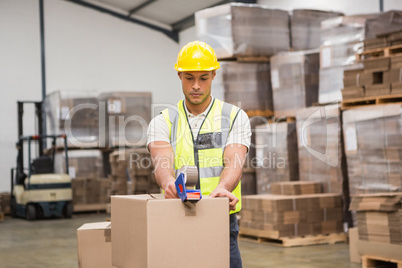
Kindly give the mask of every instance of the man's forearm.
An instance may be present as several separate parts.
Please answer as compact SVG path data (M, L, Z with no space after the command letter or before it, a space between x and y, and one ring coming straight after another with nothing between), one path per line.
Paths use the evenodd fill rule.
M224 159L224 168L222 172L220 177L220 181L217 187L222 187L227 190L231 192L235 189L240 181L242 174L242 170L247 152L247 147L237 144L232 144L227 146L225 150Z
M240 181L242 174L242 168L225 167L222 172L221 174L220 181L218 185L218 187L222 187L230 192L232 192L236 187Z
M175 180L175 173L173 168L173 164L174 158L173 150L169 144L164 142L154 142L150 144L150 150L154 168L155 177L156 181L161 188L165 190L167 186L170 182Z

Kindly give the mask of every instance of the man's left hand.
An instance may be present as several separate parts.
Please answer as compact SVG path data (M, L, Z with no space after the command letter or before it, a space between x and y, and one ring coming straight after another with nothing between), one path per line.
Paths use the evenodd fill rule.
M234 210L236 209L236 205L239 201L239 199L237 197L227 190L223 188L217 187L209 196L213 198L216 197L228 197L229 199L229 206L230 210Z

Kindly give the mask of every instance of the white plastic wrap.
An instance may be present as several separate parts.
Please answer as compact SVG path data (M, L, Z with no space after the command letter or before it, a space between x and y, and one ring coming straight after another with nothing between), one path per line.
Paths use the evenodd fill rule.
M67 136L68 146L75 147L95 147L99 146L99 103L96 91L80 91L70 90L68 91L58 91L51 93L46 96L44 109L47 115L47 128L48 134L66 134ZM57 140L58 145L61 145L62 139Z
M212 92L213 96L224 101L240 107L245 110L273 110L272 95L270 76L270 67L269 63L241 63L232 61L230 62L220 62L221 68L217 70L217 74L213 83L213 88Z
M105 109L102 110L105 112L105 132L107 144L110 147L126 146L133 147L139 147L145 145L147 136L146 133L151 117L152 93L148 92L109 92L107 93L102 93L99 97L100 103L105 105Z
M334 17L338 17L343 15L343 13L318 10L300 9L292 10L291 20L291 42L293 50L304 50L315 49L319 47L321 43L321 21Z
M206 42L214 48L218 58L225 58L237 56L248 56L271 55L281 51L288 51L290 47L289 24L289 15L287 11L267 8L263 6L255 4L249 4L231 3L202 10L195 13L195 23L197 39Z
M318 86L319 64L319 55L318 51L313 50L309 51L289 52L283 52L276 55L271 58L271 80L274 103L274 112L276 117L285 116L295 116L297 110L303 108L311 106L313 103L318 101Z

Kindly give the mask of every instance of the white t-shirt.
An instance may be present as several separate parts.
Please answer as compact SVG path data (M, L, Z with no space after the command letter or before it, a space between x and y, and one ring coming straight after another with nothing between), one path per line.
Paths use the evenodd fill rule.
M251 140L251 131L250 122L248 117L246 113L242 110L240 110L234 122L232 129L229 134L227 139L226 146L230 144L241 144L249 148ZM147 133L147 147L151 142L158 141L165 141L170 143L169 128L162 114L159 114L150 122ZM196 116L190 113L185 104L185 108L188 115L189 124L190 124L194 139L196 139L202 123L212 105L214 98L212 97L210 104L204 112Z

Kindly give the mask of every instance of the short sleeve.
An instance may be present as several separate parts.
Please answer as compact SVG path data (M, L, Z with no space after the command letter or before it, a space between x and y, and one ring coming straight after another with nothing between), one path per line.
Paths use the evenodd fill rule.
M233 125L232 129L229 134L227 141L226 146L230 144L235 144L235 143L244 145L248 148L250 147L251 139L251 130L249 118L246 113L242 110L240 110Z

